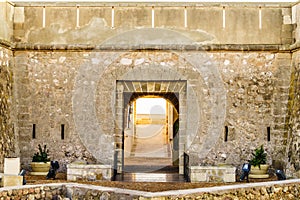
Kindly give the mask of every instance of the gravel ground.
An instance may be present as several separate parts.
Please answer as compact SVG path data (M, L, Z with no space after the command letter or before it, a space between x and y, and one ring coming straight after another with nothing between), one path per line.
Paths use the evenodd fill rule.
M109 181L76 181L76 183L89 184L101 186L112 187L127 189L138 190L140 191L155 192L173 190L177 190L208 187L227 185L240 184L241 182L229 183L197 183L167 182L131 182ZM66 180L66 174L58 173L55 180L48 180L43 176L36 176L26 175L25 178L28 185L38 184L55 183L59 183L72 182ZM250 182L257 182L274 181L278 179L274 176L267 179L251 179ZM244 184L247 182L242 182Z

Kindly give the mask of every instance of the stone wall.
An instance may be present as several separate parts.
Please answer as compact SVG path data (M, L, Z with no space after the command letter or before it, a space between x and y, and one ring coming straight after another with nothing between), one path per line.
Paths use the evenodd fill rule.
M1 145L0 146L0 171L3 171L4 157L15 156L19 156L18 147L18 141L15 135L15 131L14 126L16 122L16 118L12 117L14 116L13 104L15 100L13 97L13 56L12 51L4 47L3 48L0 43L0 92L1 90L0 97L0 141Z
M226 115L223 127L223 131L218 138L218 144L211 149L209 156L201 161L205 165L216 165L217 163L240 164L249 160L251 152L263 143L268 153L268 161L271 165L277 159L282 160L285 156L286 149L284 144L286 143L287 135L284 129L284 121L287 108L288 93L289 87L289 73L290 55L282 53L275 54L271 53L261 53L254 52L250 53L222 53L214 55L215 60L218 60L218 65L226 90ZM227 141L225 141L225 126L228 127ZM267 131L270 126L270 139L268 142Z
M85 160L91 163L95 162L92 156L82 144L75 130L73 111L72 98L75 82L75 77L85 57L86 53L72 53L65 52L61 53L45 52L16 52L15 57L15 72L15 93L17 101L16 105L18 116L18 133L20 141L21 159L26 168L31 161L33 155L37 150L38 144L46 144L49 149L50 158L64 162L60 162L62 170L66 170L66 163L70 163L77 160ZM62 138L61 130L64 125L64 135Z
M280 199L284 200L297 199L299 196L300 191L299 182L288 183L288 180L286 183L280 182L270 182L266 183L252 184L232 186L228 186L209 188L203 188L187 190L158 192L154 193L145 192L139 191L125 190L121 191L117 189L109 188L99 188L95 186L71 185L67 186L70 192L72 191L71 195L72 199L87 199L92 196L96 199L98 198L103 199L127 199L152 200L161 199L165 200L186 199L209 199L220 200L255 199Z
M300 116L299 118L300 110L300 51L297 51L293 54L292 69L290 86L289 99L289 108L287 117L288 121L287 128L289 136L288 145L289 149L287 155L288 167L288 173L300 177L300 156L299 158L300 152Z
M120 142L116 130L120 129L122 115L117 96L119 91L115 82L119 80L142 81L185 81L186 91L180 94L180 139L179 148L181 153L186 152L190 157L190 165L216 165L220 162L237 166L248 160L254 149L263 144L268 154L268 163L276 167L289 163L290 174L298 170L298 119L297 115L298 53L293 54L293 70L291 66L292 54L288 45L298 40L299 35L296 27L299 5L294 6L271 4L198 4L188 3L184 5L174 3L168 4L155 3L124 4L102 3L89 4L59 3L55 4L18 2L15 6L1 2L0 39L4 46L0 50L1 71L4 91L2 101L3 123L3 157L18 153L19 145L23 165L27 168L38 144L47 144L52 158L60 161L62 170L66 170L66 165L76 160L112 165L114 159L112 154ZM297 43L291 47L297 48Z
M22 162L28 165L38 143L47 144L52 158L57 159L64 165L78 159L82 159L105 164L112 164L115 139L114 135L117 127L116 114L118 108L115 106L116 98L116 80L186 80L188 89L186 96L187 106L181 117L185 124L181 129L181 149L185 145L187 149L182 149L190 154L191 165L215 165L219 163L238 165L248 160L253 150L263 143L268 153L268 163L272 164L276 160L285 161L287 136L284 126L284 118L286 113L290 78L290 53L249 52L229 52L225 53L211 52L165 52L155 51L133 52L92 52L34 51L28 52L20 51L15 53L15 84L18 113L18 128L19 132ZM228 138L225 142L224 127L229 126ZM61 127L63 123L65 127L64 139L61 138ZM33 124L36 124L36 135L33 139ZM267 136L267 127L270 127L270 142Z
M232 185L209 188L201 188L186 190L169 191L159 192L148 192L132 190L89 185L67 183L57 184L35 185L30 185L19 187L4 188L0 189L0 198L7 199L65 199L108 199L106 200L115 199L124 199L129 200L133 199L144 200L155 200L160 199L164 200L181 199L207 199L222 200L251 199L280 199L285 200L298 199L300 192L299 179L296 180L280 181L257 183L252 184Z
M108 44L106 40L114 40L114 44L162 44L166 43L173 44L209 43L228 44L292 44L292 35L291 8L285 6L257 4L202 4L186 3L182 5L174 3L166 4L141 3L137 4L125 3L127 4L99 3L88 4L60 3L53 4L41 3L22 3L18 2L15 9L17 15L14 26L14 40L18 42L40 44ZM178 41L177 36L178 34L186 38L184 41ZM122 37L118 36L122 33Z
M29 186L15 187L11 187L1 188L0 191L0 198L3 199L18 199L37 200L43 200L45 199L50 200L55 199L59 199L59 197L66 196L67 190L66 192L66 187L61 184L49 184L45 185L37 185Z

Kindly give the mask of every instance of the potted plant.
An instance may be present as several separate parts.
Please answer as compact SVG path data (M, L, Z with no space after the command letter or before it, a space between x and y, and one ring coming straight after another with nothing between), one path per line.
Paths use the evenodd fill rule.
M268 178L269 176L268 171L269 165L266 164L266 159L267 155L264 150L263 145L261 145L261 146L255 149L254 153L252 153L253 158L248 162L251 164L251 170L249 176L251 178Z
M34 153L33 157L32 158L31 166L32 170L31 174L34 175L47 175L48 170L49 172L50 164L50 159L48 154L49 152L46 145L45 145L42 147L39 143L38 148L38 152Z

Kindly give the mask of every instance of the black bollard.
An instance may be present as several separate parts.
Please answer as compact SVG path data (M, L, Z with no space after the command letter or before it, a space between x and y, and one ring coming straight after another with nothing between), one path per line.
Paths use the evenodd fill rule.
M59 168L59 164L58 161L51 161L51 166L46 177L46 179L55 179L56 173Z
M22 169L20 173L19 172L19 176L23 176L23 185L27 185L25 184L27 183L25 179L26 170Z
M242 167L242 175L240 177L240 181L243 181L246 177L246 181L249 182L249 175L251 167L252 166L248 163L244 163Z
M283 171L281 170L276 170L275 173L279 181L280 180L286 180L286 177Z

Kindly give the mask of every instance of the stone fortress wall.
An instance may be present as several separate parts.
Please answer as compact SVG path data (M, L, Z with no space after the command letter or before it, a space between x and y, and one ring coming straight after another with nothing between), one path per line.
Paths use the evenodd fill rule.
M1 82L4 88L1 97L4 106L0 108L7 121L1 121L3 133L1 137L4 143L2 156L19 155L24 166L28 166L38 143L48 144L52 158L59 160L63 166L80 158L93 163L112 164L117 141L114 136L119 122L115 114L119 112L116 101L116 80L122 80L185 80L187 89L185 102L187 106L181 109L181 137L180 148L190 155L190 165L216 165L223 162L237 166L248 160L251 153L257 146L263 144L268 152L268 162L275 167L286 166L289 175L296 176L299 169L299 44L299 5L281 4L187 4L141 3L136 4L90 3L75 4L69 3L20 3L14 4L0 2L4 21L0 25L0 40ZM225 125L229 131L225 139ZM62 125L65 131L62 138L61 131Z
M186 41L179 39L168 33L169 38L168 42L172 42L172 44L181 44L185 42L202 43L225 44L290 44L292 41L292 27L291 8L287 6L267 5L250 5L241 4L224 6L207 4L201 5L184 3L184 5L175 3L161 4L141 3L137 4L131 3L123 4L103 3L83 4L68 3L59 5L40 3L32 3L23 5L18 3L15 9L14 40L21 43L38 44L107 44L108 46L112 38L121 39L117 37L122 33L128 33L126 39L122 38L119 42L123 44L130 41L132 45L151 41L142 41L146 38L135 38L140 32L132 30L153 28L160 29L166 29L181 35L185 36ZM164 40L157 40L154 44L163 44ZM156 37L155 34L150 37ZM132 44L133 41L137 42Z
M18 137L16 131L17 116L14 115L13 94L13 79L14 69L13 52L11 47L11 43L13 34L13 7L9 4L0 1L0 17L1 21L0 26L0 135L1 133L0 139L1 143L0 148L0 170L3 171L4 161L4 157L17 156L19 155L18 142Z

